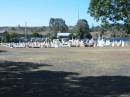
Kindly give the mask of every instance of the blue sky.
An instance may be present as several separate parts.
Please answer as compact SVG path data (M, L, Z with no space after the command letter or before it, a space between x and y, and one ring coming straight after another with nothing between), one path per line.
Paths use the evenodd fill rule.
M28 26L45 26L49 25L49 21L51 17L58 18L63 18L66 22L67 25L75 25L78 19L78 10L79 12L79 18L82 19L82 18L87 20L90 26L94 25L98 25L98 24L92 17L91 18L87 12L88 7L90 2L90 0L0 0L0 26L16 26L20 24L21 26L24 25L25 22L27 22Z

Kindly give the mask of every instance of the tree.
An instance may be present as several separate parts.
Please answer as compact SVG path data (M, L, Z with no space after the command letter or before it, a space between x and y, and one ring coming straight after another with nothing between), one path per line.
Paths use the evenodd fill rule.
M92 17L94 17L97 21L101 20L101 22L108 22L112 24L123 23L125 27L126 32L129 33L130 31L130 0L91 0L88 11Z
M69 37L72 39L72 38L76 39L74 38L78 38L79 34L79 30L76 26L72 28L69 32L71 33Z
M82 19L78 20L76 27L75 25L76 29L75 27L76 31L75 34L76 32L76 34L80 39L87 38L91 39L92 37L90 33L90 31L88 23L85 19Z
M51 32L47 34L47 37L50 39L56 39L57 37L57 33L53 32L52 34Z
M103 29L99 26L92 26L90 29L91 32L101 32L102 30Z
M3 38L3 42L9 42L11 37L10 36L10 35L8 31L5 31L4 34Z
M17 37L19 35L15 32L9 32L10 36L11 39Z
M18 34L15 32L11 32L5 31L4 33L3 42L10 42L13 38L17 37Z
M66 25L64 20L60 18L51 18L49 23L49 27L52 33L53 32L67 32L68 30L68 26Z
M14 27L12 27L11 30L16 31L16 28Z
M77 23L77 25L76 25L79 30L79 34L80 38L86 38L84 37L90 38L89 35L90 35L89 30L90 32L88 22L84 19L80 19Z
M39 33L35 32L32 32L32 37L36 37L35 38L39 36Z

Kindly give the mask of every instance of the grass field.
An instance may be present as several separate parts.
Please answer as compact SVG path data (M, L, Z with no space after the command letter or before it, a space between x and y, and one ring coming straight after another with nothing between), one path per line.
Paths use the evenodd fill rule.
M98 48L100 47L92 48L25 48L21 48L17 49L17 48L12 49L3 47L0 47L0 87L1 85L0 92L0 97L130 97L130 60L130 47L120 48L122 47L108 48Z

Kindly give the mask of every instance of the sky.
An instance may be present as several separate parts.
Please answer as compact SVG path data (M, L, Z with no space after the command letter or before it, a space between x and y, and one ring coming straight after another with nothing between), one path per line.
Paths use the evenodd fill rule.
M90 26L95 26L100 24L96 22L93 17L90 16L87 12L89 6L90 0L0 0L0 26L14 26L21 25L21 26L25 25L25 22L27 22L27 25L30 26L48 26L50 18L61 18L65 20L67 25L76 25L79 16L80 20L81 19L86 19L88 22ZM79 15L78 14L79 12Z

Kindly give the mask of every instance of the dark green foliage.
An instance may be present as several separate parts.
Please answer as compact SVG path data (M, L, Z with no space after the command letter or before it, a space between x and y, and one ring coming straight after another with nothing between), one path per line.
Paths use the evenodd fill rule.
M51 18L49 24L49 25L51 32L68 32L68 26L66 25L64 20L60 18Z
M35 32L33 32L32 35L32 37L36 37L34 38L39 37L39 33Z
M0 36L0 44L2 42L2 38Z
M17 29L14 27L10 28L14 31Z
M94 26L90 28L90 32L101 32L102 30L100 26Z
M86 38L90 38L90 34L89 31L90 33L88 22L84 19L80 19L77 23L76 27L79 29L79 33L78 34L81 39Z
M60 32L68 32L68 26L66 25L64 20L60 18L51 18L49 23L50 33L47 34L49 35L47 35L49 39L53 39L57 38L57 33Z
M79 34L79 29L75 26L76 27L72 27L74 28L69 31L71 34L70 33L70 38L75 38L73 39L78 38Z
M18 34L15 32L9 32L11 38L13 38L17 37Z
M6 31L4 33L3 40L1 41L6 42L10 42L11 40L12 39L16 37L17 37L18 34L14 32L10 32Z
M71 31L71 37L76 38L81 38L79 39L87 38L91 39L92 37L90 33L89 34L90 31L88 23L85 19L82 19L78 20L78 21L76 25Z
M124 24L125 28L125 32L127 32L127 34L130 30L130 0L91 0L88 12L89 12L91 16L92 16L97 20L101 20L103 22L108 22L112 24L114 23L115 24L123 22L122 23Z
M11 37L10 36L9 32L5 31L4 33L3 42L9 42Z
M47 34L47 37L50 39L56 39L57 37L57 33L55 32L51 32Z

